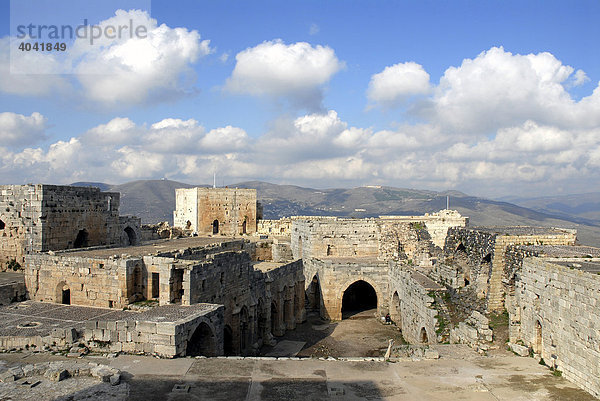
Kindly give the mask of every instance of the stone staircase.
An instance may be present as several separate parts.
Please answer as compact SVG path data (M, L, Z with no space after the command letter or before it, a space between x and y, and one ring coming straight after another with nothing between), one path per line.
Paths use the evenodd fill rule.
M506 245L496 243L494 250L494 256L492 264L492 269L489 286L489 290L487 300L487 307L488 311L501 311L504 307L504 302L502 278L503 274L505 261L504 258Z

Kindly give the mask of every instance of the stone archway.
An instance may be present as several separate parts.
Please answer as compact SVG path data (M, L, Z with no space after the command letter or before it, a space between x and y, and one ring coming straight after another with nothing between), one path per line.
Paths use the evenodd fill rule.
M401 328L402 326L402 322L401 303L400 298L397 291L395 291L392 297L392 299L390 305L390 317L391 319L397 327Z
M219 232L219 221L216 219L215 219L212 224L212 233L214 234L218 234Z
M231 328L229 325L225 325L223 333L224 335L223 337L224 341L223 346L224 344L224 354L225 356L229 356L234 355L233 342L233 333Z
M213 328L207 322L201 322L191 335L187 342L186 352L186 356L205 356L210 357L217 356L216 345L216 339Z
M56 290L55 300L57 304L58 303L69 305L71 304L71 295L70 288L66 283L65 281L62 281L57 285Z
M426 327L422 327L420 331L420 335L419 338L421 343L424 344L428 344L429 342L427 332L425 328Z
M89 237L89 235L86 229L82 229L81 231L80 229L73 244L74 249L75 248L83 248L88 247Z
M533 344L532 348L534 353L537 354L542 355L543 347L543 339L542 326L539 320L535 320L535 335Z
M136 245L137 243L137 237L135 231L129 226L125 228L124 231L127 237L127 241L125 245L128 246Z
M316 273L312 278L311 282L306 290L306 297L308 301L307 305L307 309L316 310L320 310L321 302L321 288L318 276Z
M378 305L377 301L378 301L377 293L374 287L365 280L360 279L355 281L344 290L342 298L342 306L341 311L342 319L347 318L361 312L372 309L377 309Z

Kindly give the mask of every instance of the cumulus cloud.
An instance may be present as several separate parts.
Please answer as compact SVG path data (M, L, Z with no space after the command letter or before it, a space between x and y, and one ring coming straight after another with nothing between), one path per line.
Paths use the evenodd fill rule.
M372 102L384 106L393 106L404 102L413 96L427 94L430 90L429 75L422 66L414 62L405 62L386 67L382 72L372 75L367 92L367 97Z
M5 146L31 145L45 139L45 131L47 127L47 121L44 116L37 112L32 113L30 116L9 112L4 112L0 114L0 142Z
M340 69L344 68L344 63L337 58L333 49L322 45L313 46L305 41L287 45L281 40L265 41L254 47L246 49L236 55L236 65L232 74L227 80L225 87L228 92L261 96L284 97L299 105L315 109L320 106L322 96L321 89Z
M117 10L115 16L98 23L104 32L108 26L130 25L146 28L147 34L139 36L123 35L112 39L104 36L91 43L88 38L77 38L64 53L44 52L13 52L13 63L9 63L10 45L16 39L7 37L0 39L0 70L7 73L0 74L0 90L9 93L23 95L48 95L59 89L89 101L109 107L158 102L194 93L195 74L191 66L200 58L213 52L209 40L202 40L198 31L181 28L171 28L164 24L160 25L143 10Z

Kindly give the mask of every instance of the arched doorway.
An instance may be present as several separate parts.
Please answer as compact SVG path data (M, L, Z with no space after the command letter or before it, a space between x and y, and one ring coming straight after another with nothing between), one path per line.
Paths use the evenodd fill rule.
M321 296L321 290L319 280L317 276L318 275L314 275L309 286L306 291L307 301L307 308L313 310L320 310Z
M65 304L66 305L70 305L71 303L71 298L70 289L66 282L62 281L57 285L56 290L56 295L55 299L57 303Z
M88 235L89 237L87 230L83 229L78 232L77 236L73 245L74 248L81 248L88 247Z
M218 220L214 220L212 224L212 233L214 234L218 234L219 232L219 222Z
M223 335L224 343L224 352L225 356L229 356L234 355L233 344L233 335L231 327L229 325L225 325L224 330L224 337Z
M242 234L246 234L247 232L247 218L245 218L242 224Z
M215 336L210 326L206 322L201 322L187 342L186 352L186 356L205 356L209 357L216 356L216 349Z
M347 318L360 312L377 308L377 295L375 289L368 283L362 280L358 280L349 286L344 292L342 299L342 319Z
M536 320L535 327L535 337L533 345L533 352L540 355L542 354L543 346L542 326L539 320Z
M240 353L244 353L248 345L249 324L248 320L248 310L245 305L241 310L239 316L240 322L239 320L240 340L239 346L240 348Z
M390 306L390 317L396 326L400 328L402 327L402 324L401 305L399 296L396 290L392 296L392 300Z
M264 308L264 304L261 298L258 300L257 309L257 320L258 334L257 332L258 339L263 339L265 332L267 323Z
M137 244L137 240L135 231L132 228L128 226L124 230L127 236L127 244L125 245L130 246L135 245Z
M133 267L128 285L128 297L132 303L138 301L145 299L144 292L144 282L143 272L141 266L138 264Z
M278 322L279 318L279 315L277 306L275 302L272 302L271 305L271 314L270 312L271 318L271 333L272 335L276 335Z
M421 343L426 344L428 344L428 336L425 328L423 327L420 332L420 339Z

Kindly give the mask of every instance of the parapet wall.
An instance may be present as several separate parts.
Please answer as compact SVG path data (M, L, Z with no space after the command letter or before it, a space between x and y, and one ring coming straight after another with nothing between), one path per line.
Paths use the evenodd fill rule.
M563 376L597 397L600 396L600 312L598 307L600 288L600 275L568 267L569 259L554 259L528 258L523 261L523 266L516 282L515 296L507 298L507 305L510 317L510 341L513 343L521 340L543 358L547 365L563 372ZM590 260L600 265L600 258ZM571 263L579 262L583 259L571 259Z

